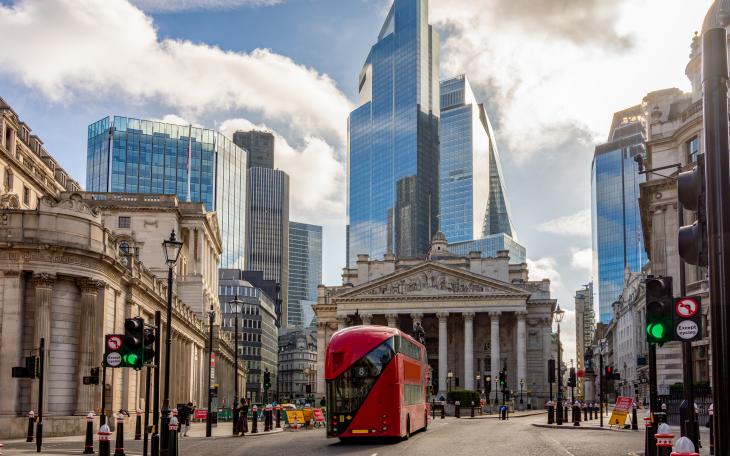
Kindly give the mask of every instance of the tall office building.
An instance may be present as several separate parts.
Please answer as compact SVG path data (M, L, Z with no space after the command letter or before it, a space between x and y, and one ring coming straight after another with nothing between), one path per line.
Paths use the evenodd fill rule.
M483 104L478 104L466 76L461 75L442 81L440 85L441 108L440 125L440 229L451 243L473 240L477 237L503 233L511 237L516 235L511 219L494 132Z
M215 130L116 116L102 119L88 126L87 151L87 170L86 189L91 192L143 193L154 194L175 194L181 202L203 202L206 209L217 211L224 249L221 258L221 267L243 268L245 256L246 152Z
M438 182L439 138L439 40L437 32L428 23L428 0L395 0L378 35L377 43L372 47L359 76L359 105L350 115L348 121L348 198L347 265L354 266L358 254L368 254L372 257L380 257L389 252L402 257L416 257L424 255L428 249L431 235L438 231L437 217L439 206Z
M599 322L608 323L612 317L612 303L618 299L624 286L624 271L639 272L647 260L643 239L638 199L640 195L639 185L645 180L643 175L639 174L635 156L644 153L645 133L643 111L641 104L614 114L608 142L595 147L591 174L592 200L593 275L598 284Z
M258 167L274 169L274 137L272 133L263 131L252 130L250 131L236 131L233 135L233 142L240 147L244 149L248 152L248 167Z
M264 279L273 280L279 283L282 300L280 322L283 327L288 324L288 284L289 218L289 176L282 171L258 167L248 168L248 176L246 230L246 271L262 271Z
M289 272L288 295L288 326L308 327L314 316L311 306L317 302L317 288L322 282L322 226L294 222L289 223Z
M587 349L593 345L593 339L595 328L595 312L593 302L593 283L591 282L576 291L575 297L576 343L576 367L578 371L591 367L590 360L592 357L592 352ZM593 397L590 382L586 382L584 377L578 377L576 397L586 400Z

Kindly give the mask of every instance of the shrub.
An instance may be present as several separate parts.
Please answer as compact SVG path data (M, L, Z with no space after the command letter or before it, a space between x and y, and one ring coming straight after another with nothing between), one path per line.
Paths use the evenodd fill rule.
M476 406L480 403L480 396L477 391L469 390L455 390L448 393L447 398L448 402L453 403L459 401L461 406L470 406L472 400Z

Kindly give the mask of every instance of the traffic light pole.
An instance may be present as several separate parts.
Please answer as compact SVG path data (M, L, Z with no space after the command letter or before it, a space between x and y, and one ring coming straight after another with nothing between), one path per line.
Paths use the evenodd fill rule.
M655 421L655 414L658 403L657 384L656 355L656 344L652 343L649 343L649 352L648 356L649 370L650 411L650 416L652 419L652 425L646 428L645 453L647 455L652 455L656 454L656 441L655 437L656 431L658 425Z
M727 85L728 79L726 30L721 27L708 29L702 34L703 44L702 58L703 110L706 167L705 171L707 206L708 256L710 295L713 303L710 307L711 315L711 336L714 408L713 425L716 431L727 429L730 422L730 391L723 387L730 376L730 313L730 228L730 161L728 150L728 116ZM714 432L714 454L724 455L730 454L730 432Z
M161 311L155 311L155 340L154 345L155 349L154 362L155 367L153 381L153 418L151 442L151 456L159 456L160 445L159 426L159 407L160 401L159 397L160 389L160 361L161 339Z
M212 390L213 388L211 374L212 370L211 365L213 357L213 332L214 314L211 312L209 316L209 330L208 353L208 361L207 365L208 381L207 407L208 411L206 417L206 437L211 437L212 433ZM234 403L233 408L238 407L238 404ZM234 430L236 426L235 421L233 424Z
M106 409L105 411L106 403L106 368L107 370L106 360L103 360L102 365L102 386L101 403L100 426L106 423Z
M604 377L603 354L602 350L599 356L599 404L600 426L602 429L603 425L603 409L604 397L603 399L604 391Z
M43 409L44 393L45 361L45 339L40 337L39 354L39 377L38 396L39 396L36 433L36 442L37 452L41 452L43 432Z
M695 448L699 448L698 441L698 437L695 432L696 420L694 409L694 384L692 350L692 345L691 341L682 342L683 368L683 391L684 399L688 406L688 420L685 426L680 427L685 430L685 436L689 438L694 444ZM685 262L680 256L679 284L680 286L680 296L683 297L687 296ZM678 201L677 206L679 226L684 226L684 208L682 203Z
M169 393L171 353L172 331L172 317L173 273L173 266L168 266L167 290L166 329L165 354L164 389L164 397L162 409L161 432L160 451L160 455L164 456L168 456L169 440L169 425L171 414Z

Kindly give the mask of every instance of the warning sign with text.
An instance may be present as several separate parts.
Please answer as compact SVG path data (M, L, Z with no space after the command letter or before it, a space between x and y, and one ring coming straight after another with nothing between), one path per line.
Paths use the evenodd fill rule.
M609 426L614 426L622 427L624 424L628 415L629 410L632 408L633 403L633 399L630 397L619 396L621 397L618 397L613 411L609 420Z

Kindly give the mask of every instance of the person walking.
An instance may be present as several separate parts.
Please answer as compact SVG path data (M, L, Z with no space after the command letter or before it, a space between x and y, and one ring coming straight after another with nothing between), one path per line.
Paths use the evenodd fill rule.
M190 425L190 417L193 412L194 407L192 402L188 402L185 406L181 407L178 411L178 418L181 428L180 437L187 437L187 433L189 429Z
M238 409L239 413L238 423L237 424L237 428L241 436L245 436L245 433L248 432L248 422L247 417L249 406L248 402L246 398L240 398L240 405Z

